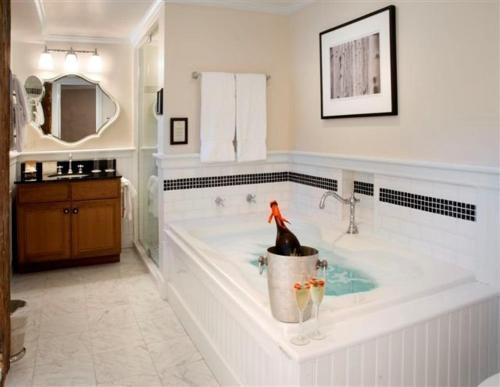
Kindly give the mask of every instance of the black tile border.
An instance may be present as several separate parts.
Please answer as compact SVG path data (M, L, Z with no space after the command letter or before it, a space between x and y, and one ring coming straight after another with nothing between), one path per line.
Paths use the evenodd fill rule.
M432 213L456 218L469 221L476 221L476 206L472 204L437 198L399 191L384 188L380 188L379 197L379 201L397 205L407 207Z
M173 179L164 180L164 191L231 186L239 185L271 183L288 181L322 189L337 191L338 187L337 180L309 175L295 172L283 171L285 172L277 172L231 175ZM460 202L388 189L386 188L379 188L379 201L387 203L407 207L440 215L447 216L469 221L476 221L476 206L473 204ZM365 182L354 181L354 191L357 193L372 196L374 195L374 184Z
M337 180L328 178L318 177L310 175L293 172L289 172L289 181L318 188L321 188L327 190L337 191Z
M288 181L323 189L337 191L337 180L293 172L271 172L269 173L261 173L204 177L188 178L172 179L164 180L164 191L216 187L252 184L256 184L271 183Z
M369 196L373 196L374 194L374 185L371 183L364 182L358 181L354 181L354 192L360 194L366 195Z

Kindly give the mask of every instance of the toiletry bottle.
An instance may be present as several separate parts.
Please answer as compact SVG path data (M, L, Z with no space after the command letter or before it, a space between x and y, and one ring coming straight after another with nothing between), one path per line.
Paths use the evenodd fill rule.
M278 204L275 200L270 203L271 211L268 221L270 224L274 217L276 223L277 231L276 241L275 248L275 253L279 255L290 256L300 256L302 255L300 243L297 238L287 227L284 223L289 223L281 214Z

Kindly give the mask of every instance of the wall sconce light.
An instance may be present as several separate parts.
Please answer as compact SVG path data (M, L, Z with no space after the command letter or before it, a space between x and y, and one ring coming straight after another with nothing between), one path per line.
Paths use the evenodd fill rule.
M38 65L41 70L49 70L47 71L53 70L54 66L53 60L52 56L48 50L47 46L45 46L44 50L41 54L39 60Z
M77 72L78 70L79 65L77 56L73 48L70 48L65 57L65 59L64 66L66 71L71 72Z
M54 64L51 52L62 52L66 53L64 64L65 70L73 73L77 72L79 67L79 63L77 53L86 54L92 54L89 63L89 72L100 72L102 67L102 62L100 57L97 52L97 49L91 50L74 50L71 46L69 50L65 49L49 48L45 46L44 50L41 54L39 60L39 68L42 70L53 70Z
M90 59L89 64L89 71L94 72L101 72L102 68L102 64L101 57L98 55L97 50L96 48L93 54Z

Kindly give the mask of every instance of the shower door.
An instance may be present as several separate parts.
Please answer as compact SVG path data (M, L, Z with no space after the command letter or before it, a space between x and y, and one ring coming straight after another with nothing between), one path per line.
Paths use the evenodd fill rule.
M138 145L138 211L139 241L147 255L158 265L159 258L158 239L158 174L153 154L157 152L157 120L155 110L157 92L160 88L158 70L159 57L158 46L153 33L146 43L139 48L139 120Z

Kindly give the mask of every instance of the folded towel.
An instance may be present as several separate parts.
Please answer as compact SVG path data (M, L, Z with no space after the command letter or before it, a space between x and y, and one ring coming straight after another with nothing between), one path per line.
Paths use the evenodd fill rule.
M123 199L122 208L122 217L128 221L132 221L133 217L134 201L137 195L137 191L129 180L123 177L121 178L122 194Z
M200 129L201 144L200 155L202 162L214 162L231 161L235 160L234 144L235 126L235 83L234 74L226 73L202 73L201 80L201 106Z
M236 128L237 150L237 158L240 162L245 161L262 160L266 159L267 152L266 145L267 126L266 101L266 74L236 74Z
M148 201L147 202L148 212L156 218L158 218L159 203L158 200L158 177L154 175L149 177L147 184Z

